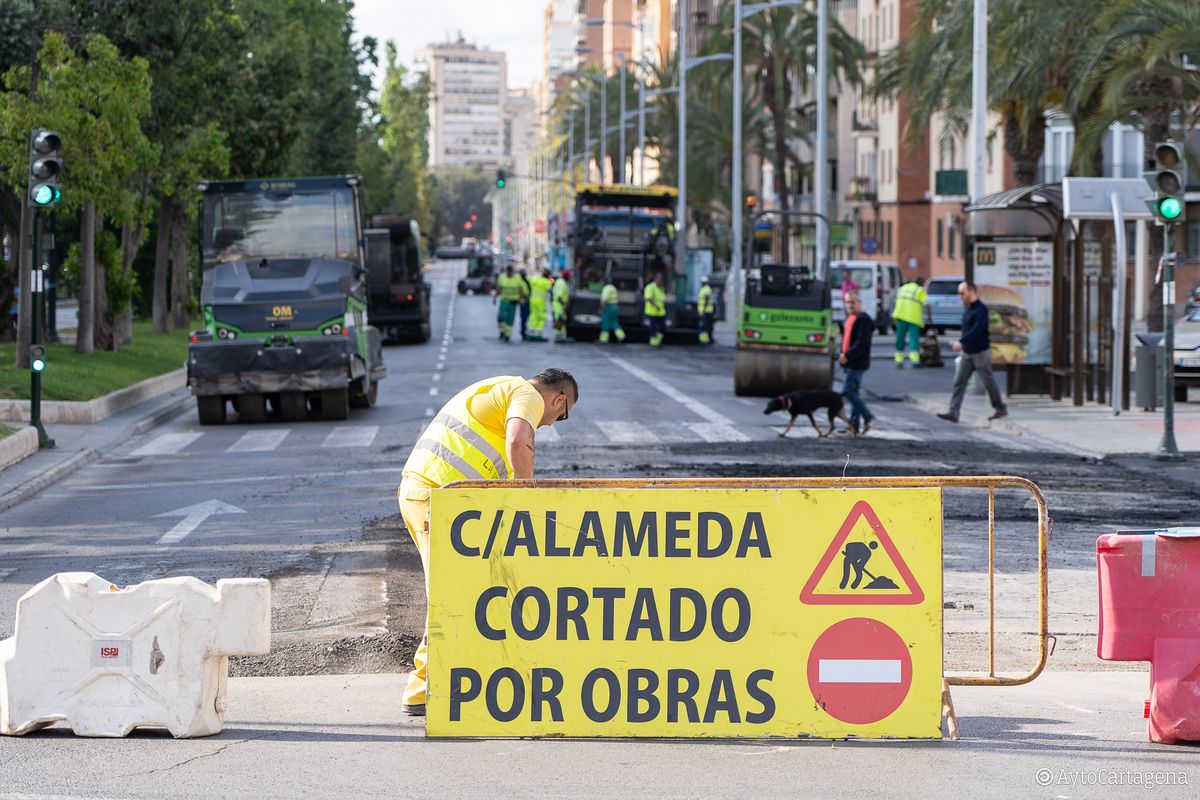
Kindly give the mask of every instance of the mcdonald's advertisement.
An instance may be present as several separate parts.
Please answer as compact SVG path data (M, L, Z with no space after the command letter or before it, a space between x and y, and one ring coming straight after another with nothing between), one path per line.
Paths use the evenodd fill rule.
M1054 244L1047 241L1000 241L976 242L974 253L974 281L978 289L979 297L989 309L989 334L994 364L1051 364L1051 324L1053 312L1053 282Z
M857 737L940 738L942 678L942 507L939 489L811 489L447 488L432 491L427 735L439 737Z

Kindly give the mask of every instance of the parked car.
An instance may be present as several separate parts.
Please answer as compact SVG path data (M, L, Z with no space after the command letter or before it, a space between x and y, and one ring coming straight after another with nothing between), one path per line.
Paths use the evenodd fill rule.
M877 329L882 334L889 330L897 292L903 281L899 267L893 263L866 261L832 261L830 267L830 286L832 290L833 319L840 327L845 321L843 297L843 286L849 282L856 288L861 297L864 311L875 320Z
M947 329L960 329L964 307L957 293L958 284L965 279L961 276L936 276L928 279L925 284L925 290L927 297L926 318L927 324L935 326L938 334L944 334Z
M1200 307L1196 307L1176 323L1174 338L1174 352L1173 357L1176 401L1187 401L1187 387L1200 387Z

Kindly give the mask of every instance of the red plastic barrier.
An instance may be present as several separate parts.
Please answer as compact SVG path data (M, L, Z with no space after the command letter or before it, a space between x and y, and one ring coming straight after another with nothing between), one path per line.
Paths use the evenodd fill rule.
M1151 662L1151 692L1149 706L1149 738L1156 742L1200 741L1200 528L1179 528L1154 531L1127 531L1104 535L1097 539L1097 554L1100 604L1098 646L1098 657L1108 660Z

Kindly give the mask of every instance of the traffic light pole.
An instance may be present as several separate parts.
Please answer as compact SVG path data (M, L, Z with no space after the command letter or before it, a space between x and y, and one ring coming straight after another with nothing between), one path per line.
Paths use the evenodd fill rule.
M1158 449L1153 455L1153 459L1163 461L1179 461L1184 458L1177 446L1174 433L1174 409L1175 391L1174 368L1175 256L1172 247L1172 223L1166 222L1163 226L1163 280L1162 284L1164 329L1164 376L1163 380L1164 392L1164 422L1163 435Z
M32 356L33 346L40 344L40 313L43 299L44 275L40 261L41 257L41 210L34 207L31 276L31 322L30 341L31 361L30 425L38 430L39 447L49 449L55 446L54 440L49 438L41 421L40 409L41 401L41 371L36 368L37 361Z

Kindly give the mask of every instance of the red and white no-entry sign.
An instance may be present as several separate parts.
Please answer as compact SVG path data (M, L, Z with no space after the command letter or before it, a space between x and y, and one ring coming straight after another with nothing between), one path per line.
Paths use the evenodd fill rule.
M811 649L807 667L809 687L818 705L834 718L850 724L868 724L880 721L899 709L912 685L912 661L907 645L892 628L880 621L866 618L851 618L835 623L819 636Z

